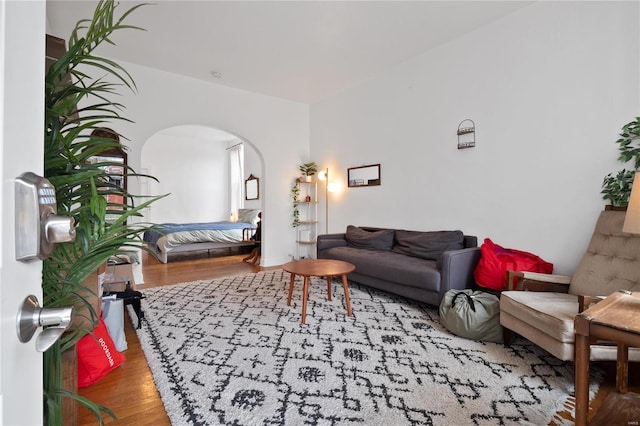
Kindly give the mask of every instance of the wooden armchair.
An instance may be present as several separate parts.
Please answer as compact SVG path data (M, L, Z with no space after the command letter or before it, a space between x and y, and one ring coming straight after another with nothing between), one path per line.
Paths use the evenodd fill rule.
M625 212L615 211L603 211L597 221L592 239L573 276L550 275L537 273L509 271L507 275L509 290L502 293L500 301L500 320L505 332L505 344L509 345L512 332L516 332L562 360L574 360L574 317L591 303L619 290L640 291L640 235L622 233ZM616 346L597 345L592 347L591 360L616 360ZM629 353L629 360L640 361L640 349L633 348Z

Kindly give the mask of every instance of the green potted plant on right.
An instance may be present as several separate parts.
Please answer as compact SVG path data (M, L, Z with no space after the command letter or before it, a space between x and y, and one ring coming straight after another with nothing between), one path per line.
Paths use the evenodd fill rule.
M609 173L604 179L601 194L603 194L603 199L608 200L611 204L606 209L623 210L627 207L635 174L634 170L629 170L623 169L615 174Z
M633 162L633 169L629 170L623 169L614 174L610 173L604 178L601 192L603 199L609 201L612 205L607 209L626 209L628 204L635 174L640 168L640 117L636 117L635 120L623 126L620 137L616 142L619 146L619 155L618 160L623 163Z

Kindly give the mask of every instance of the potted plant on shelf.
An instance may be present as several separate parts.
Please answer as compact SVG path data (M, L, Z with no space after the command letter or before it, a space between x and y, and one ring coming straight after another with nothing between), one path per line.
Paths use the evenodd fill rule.
M623 169L615 174L610 173L603 179L602 189L603 199L608 200L612 205L604 208L611 209L626 209L628 204L635 174L640 168L640 117L636 117L635 120L623 126L620 137L616 142L619 146L618 150L620 154L618 160L623 163L633 162L633 169L629 170Z
M304 180L304 181L309 182L312 180L312 176L317 172L317 166L315 162L309 162L303 164L299 166L299 170L302 172L302 176Z
M104 161L98 163L87 161L92 157L114 148L120 148L120 142L114 138L91 134L94 130L105 127L109 123L120 120L129 121L120 115L123 106L108 99L122 86L134 90L135 84L130 75L114 61L95 55L94 50L104 42L112 44L111 35L116 30L134 27L123 24L123 20L143 4L131 7L118 19L114 17L117 4L112 0L102 0L98 4L92 18L79 21L70 37L68 51L49 67L45 79L44 175L56 188L58 214L73 217L76 225L76 241L56 245L51 256L43 262L42 282L43 290L43 308L74 306L86 320L72 326L43 356L45 425L59 425L76 420L63 418L62 411L63 398L70 398L86 406L103 423L102 412L116 418L110 410L75 394L75 390L63 387L63 374L76 374L72 371L63 372L62 354L69 349L73 351L78 340L92 331L97 321L97 313L91 304L99 295L83 286L84 281L112 256L142 247L141 233L148 227L131 223L132 216L142 216L141 210L160 197L151 197L138 205L134 204L134 197L119 185L112 183L113 174L110 167L123 164ZM91 69L96 70L98 75L110 77L118 83L110 82L103 77L91 78ZM127 167L128 176L140 176ZM107 201L108 195L116 195L115 199L120 201ZM107 222L107 214L115 219Z

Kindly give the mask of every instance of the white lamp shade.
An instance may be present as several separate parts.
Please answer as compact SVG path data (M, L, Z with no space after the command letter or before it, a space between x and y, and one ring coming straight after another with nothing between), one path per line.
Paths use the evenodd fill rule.
M640 234L640 172L636 172L628 206L622 231L626 233Z

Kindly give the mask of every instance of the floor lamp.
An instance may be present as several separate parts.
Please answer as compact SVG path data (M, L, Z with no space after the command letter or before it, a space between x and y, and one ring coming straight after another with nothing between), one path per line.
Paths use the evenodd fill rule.
M329 188L329 169L327 168L324 170L319 172L318 177L319 180L324 181L325 191L325 234L328 234L328 218L329 206L328 208L329 201L328 196Z
M627 233L640 234L640 172L636 172L635 175L629 202L622 231Z

